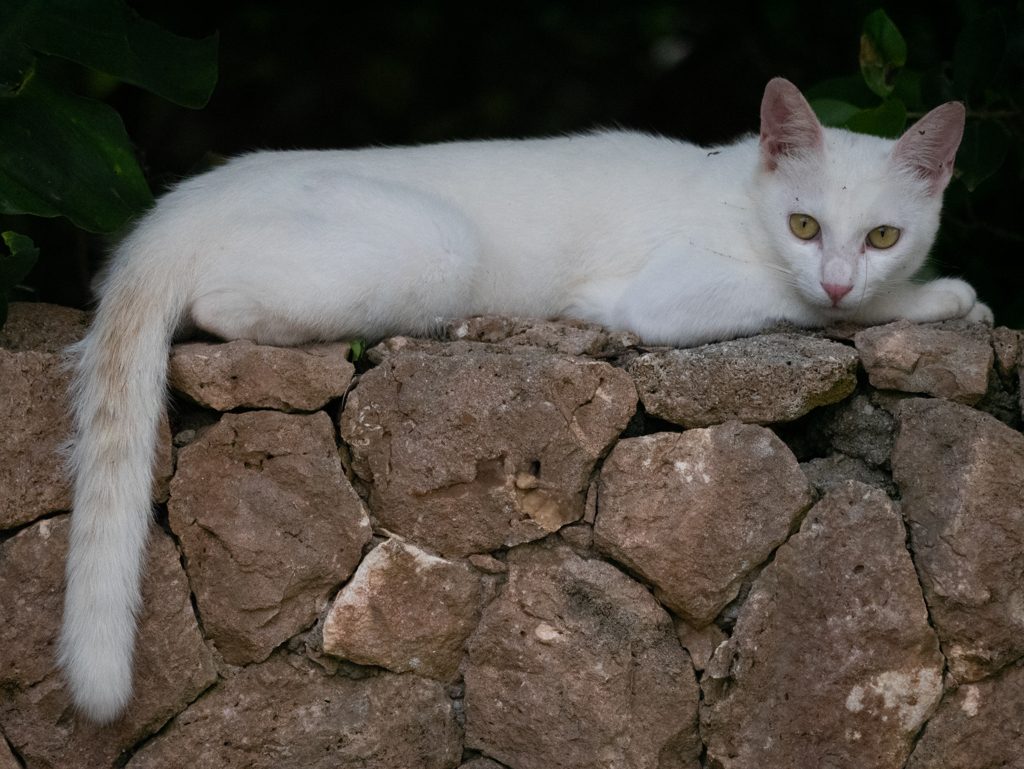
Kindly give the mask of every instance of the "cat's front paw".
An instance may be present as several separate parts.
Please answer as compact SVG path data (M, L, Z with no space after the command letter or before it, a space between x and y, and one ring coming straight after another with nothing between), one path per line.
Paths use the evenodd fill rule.
M919 287L910 306L905 313L906 319L917 322L932 322L958 318L967 318L971 320L984 320L986 311L990 323L993 315L985 305L978 302L975 290L966 281L950 278L941 278L923 285ZM980 309L977 318L972 315L976 308L983 308L983 313Z
M964 316L966 320L983 323L991 327L994 325L994 315L991 309L985 304L981 302L976 302L969 312Z

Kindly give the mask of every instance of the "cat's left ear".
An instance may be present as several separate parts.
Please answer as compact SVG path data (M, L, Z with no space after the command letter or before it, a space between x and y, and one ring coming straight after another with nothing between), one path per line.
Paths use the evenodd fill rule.
M959 102L949 102L932 110L910 127L893 148L891 158L894 164L912 170L923 179L930 182L932 194L940 194L948 184L952 175L956 153L963 134L966 108Z
M767 84L761 106L760 152L764 169L770 172L777 168L781 159L787 156L803 154L809 152L823 152L824 140L822 127L815 114L797 87L784 78L774 78Z

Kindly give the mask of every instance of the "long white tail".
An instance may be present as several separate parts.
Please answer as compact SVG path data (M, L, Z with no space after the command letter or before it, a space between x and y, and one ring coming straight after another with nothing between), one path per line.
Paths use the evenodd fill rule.
M66 568L67 589L59 655L75 704L94 721L105 723L117 717L131 698L136 616L140 603L140 585L151 514L152 469L159 420L165 401L167 359L172 336L188 299L191 270L178 255L157 252L137 233L124 242L107 279L101 303L90 333L71 350L77 357L73 394L75 434L70 464L75 480L70 548Z

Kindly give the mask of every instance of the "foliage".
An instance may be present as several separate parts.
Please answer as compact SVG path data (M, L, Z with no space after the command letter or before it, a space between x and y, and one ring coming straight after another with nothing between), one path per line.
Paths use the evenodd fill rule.
M7 292L26 277L38 259L38 250L29 238L14 232L9 231L2 233L3 239L12 253L8 256L0 255L0 329L5 324L8 313Z
M134 150L117 112L104 104L72 94L56 74L56 57L74 62L109 77L139 86L183 106L197 108L205 105L216 82L217 35L200 41L177 37L138 17L122 0L3 0L0 4L0 213L66 217L79 227L92 232L112 232L152 204L153 197L135 157ZM6 317L6 292L24 278L38 254L29 238L8 232L2 236L13 253L0 261L0 326Z
M882 8L866 17L860 42L860 75L826 81L808 90L806 95L820 120L827 125L890 138L901 136L908 123L944 101L960 100L968 107L968 120L956 163L957 175L971 193L979 184L996 173L1011 154L1024 174L1024 124L1017 104L1024 98L1024 60L1020 46L1024 40L1024 25L1020 8L1010 19L1002 9L992 9L974 19L958 36L952 61L924 73L906 68L907 46L901 33Z

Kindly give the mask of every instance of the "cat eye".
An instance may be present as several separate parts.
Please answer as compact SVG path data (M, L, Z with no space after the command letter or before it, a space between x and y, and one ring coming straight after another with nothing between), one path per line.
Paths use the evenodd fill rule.
M887 225L883 225L872 230L868 233L867 238L868 243L873 247L879 249L887 249L896 244L900 237L901 231L897 228Z
M791 230L798 238L805 240L813 239L820 232L820 226L814 218L805 214L791 214L789 222ZM869 238L876 232L872 231Z

